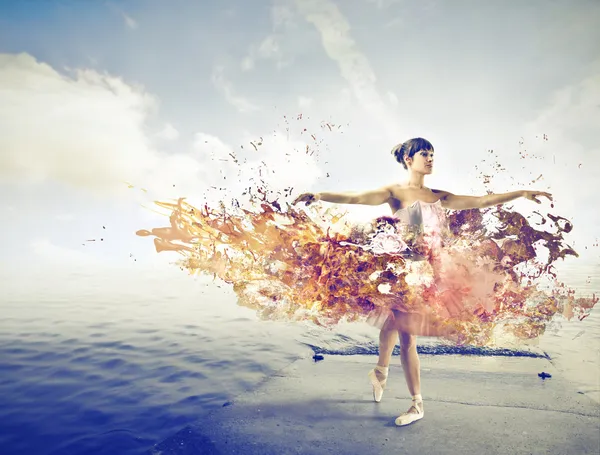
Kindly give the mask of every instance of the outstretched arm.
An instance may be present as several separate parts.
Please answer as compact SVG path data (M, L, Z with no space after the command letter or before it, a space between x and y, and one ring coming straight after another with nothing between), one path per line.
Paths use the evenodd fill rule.
M462 210L478 208L484 208L507 203L521 197L534 201L538 204L542 202L537 198L542 196L552 200L552 195L546 192L525 190L496 194L491 194L483 196L469 196L455 195L446 191L432 190L441 195L440 199L443 207L455 210Z
M300 202L304 202L308 205L319 200L326 202L346 204L379 205L386 203L393 196L389 187L384 187L379 189L356 193L352 193L348 192L342 193L325 192L317 193L303 193L296 198L293 203L294 205Z

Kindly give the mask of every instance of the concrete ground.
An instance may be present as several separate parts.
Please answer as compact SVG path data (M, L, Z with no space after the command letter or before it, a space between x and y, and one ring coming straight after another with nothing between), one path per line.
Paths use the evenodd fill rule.
M318 363L309 358L295 362L268 379L255 391L245 394L159 444L149 452L153 455L219 455L358 454L362 455L399 454L555 454L565 455L600 454L600 406L560 377L547 359L534 358L455 356L421 356L422 390L425 407L425 418L406 427L394 426L394 418L411 405L400 365L392 365L384 398L379 404L373 401L367 373L376 361L376 356L326 356ZM544 371L553 377L542 380L537 374Z

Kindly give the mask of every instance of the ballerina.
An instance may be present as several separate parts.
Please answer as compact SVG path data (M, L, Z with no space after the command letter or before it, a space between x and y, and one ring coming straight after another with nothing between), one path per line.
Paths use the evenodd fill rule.
M403 183L389 185L373 190L360 193L341 193L325 192L300 194L292 204L303 202L307 205L319 201L342 204L383 205L388 204L394 216L406 227L419 229L429 236L429 244L434 246L434 250L441 245L436 237L445 222L445 209L459 210L478 209L504 204L519 198L524 198L541 204L540 196L552 200L552 195L546 192L524 190L480 196L456 195L448 191L427 188L424 183L425 176L432 173L434 161L434 148L430 142L422 138L413 138L394 147L391 152L395 158L408 172L408 179ZM382 398L388 377L389 366L394 346L400 341L401 362L408 389L412 399L412 406L395 420L396 425L401 426L408 425L424 417L423 399L421 394L420 363L417 351L416 336L444 336L444 328L428 320L426 315L402 311L402 308L391 306L387 312L380 312L370 317L371 323L380 328L379 339L379 356L377 364L368 374L373 390L374 401L379 402ZM450 301L447 310L452 313Z

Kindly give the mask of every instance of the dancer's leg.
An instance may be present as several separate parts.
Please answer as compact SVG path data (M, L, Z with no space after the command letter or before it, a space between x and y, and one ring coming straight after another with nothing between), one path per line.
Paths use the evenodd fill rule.
M405 332L399 332L401 361L407 385L412 397L421 393L420 386L420 362L416 347L416 336Z
M369 372L369 376L373 389L373 393L374 401L378 402L381 400L387 379L389 370L389 366L394 347L398 340L398 331L386 323L380 331L379 338L379 356L377 366Z
M389 367L390 362L393 350L398 341L398 331L393 328L388 328L385 326L380 330L379 339L379 356L377 365L385 368Z
M420 419L424 416L423 403L421 393L420 366L420 362L417 351L416 340L416 336L406 332L399 332L400 342L400 349L402 365L405 377L409 391L412 397L412 405L409 410L398 417L395 422L398 426L406 425Z

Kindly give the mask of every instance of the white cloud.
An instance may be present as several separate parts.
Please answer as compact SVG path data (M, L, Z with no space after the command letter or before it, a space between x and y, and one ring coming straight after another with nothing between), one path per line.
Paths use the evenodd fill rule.
M277 69L281 69L290 65L293 61L293 55L285 53L283 49L287 32L288 32L296 27L294 11L287 4L289 0L275 0L274 4L271 8L272 32L265 36L258 45L254 44L250 46L248 53L242 60L241 67L243 71L249 71L255 68L258 60L273 61Z
M127 27L133 30L137 29L139 25L138 24L133 18L126 14L127 13L122 12L122 15L124 20Z
M241 67L242 71L248 71L252 70L255 66L255 60L251 52L251 54L243 58L241 63Z
M146 132L148 119L156 113L157 100L141 88L129 85L121 79L91 70L76 70L70 75L61 74L48 65L37 61L28 54L0 54L0 163L0 181L40 183L56 181L91 191L100 196L122 195L126 181L159 192L177 182L183 187L198 188L200 184L198 177L192 173L203 169L203 165L191 156L180 154L166 154L156 150Z
M304 108L308 108L312 105L314 101L312 98L304 96L299 96L298 99L298 104L299 108L303 109Z
M128 85L120 79L88 70L76 70L73 78L60 74L48 65L37 61L28 54L0 54L0 179L26 179L40 181L50 178L85 187L99 189L123 180L137 177L145 166L158 160L158 155L151 149L143 131L145 118L156 109L156 100L141 89Z
M258 58L265 60L270 60L274 61L277 69L281 69L290 65L293 60L291 56L284 54L282 47L282 34L274 33L265 37L258 47L255 53Z
M387 94L386 93L389 102L393 107L397 107L399 103L398 97L397 96L394 92L388 91Z
M227 102L236 108L239 112L244 113L253 112L259 110L260 108L247 99L235 93L233 86L224 76L224 67L218 66L214 68L212 75L212 80L213 84L217 89L225 98Z
M174 126L169 123L167 123L164 127L157 135L158 138L166 140L175 140L179 138L179 132Z
M376 86L376 77L368 59L360 50L350 34L350 25L336 5L331 0L296 0L296 5L307 21L313 24L320 33L323 46L328 56L338 64L342 76L348 83L352 90L354 95L364 109L375 118L392 140L397 139L398 121L393 120L393 114L387 107Z
M116 5L110 2L105 4L113 13L118 15L123 19L124 23L129 29L133 30L138 29L139 25L137 21L127 14L120 8Z
M280 54L281 51L277 37L274 35L268 35L260 44L258 48L258 55L263 58L267 59L272 58Z
M401 2L403 0L365 0L368 2L366 3L374 4L377 8L382 9L388 8L388 7Z
M156 100L141 88L130 86L121 79L88 70L75 71L73 77L66 76L26 54L14 55L0 54L0 180L10 183L24 180L35 183L57 181L104 196L121 196L128 190L124 182L131 182L135 188L146 188L150 194L160 199L203 194L209 186L227 186L231 194L240 194L236 191L247 186L251 178L256 177L261 160L268 164L270 172L264 174L264 181L280 189L295 184L309 186L320 174L316 161L305 153L306 142L290 140L282 130L266 136L256 151L250 143L258 138L249 134L242 139L247 149L243 152L211 135L200 132L185 153L169 154L157 151L146 133L148 119L156 110ZM233 165L230 154L245 155L246 163L240 167ZM168 123L161 135L172 138L176 136L176 129Z
M271 16L273 24L276 29L281 28L286 29L293 28L296 26L294 18L295 18L294 11L289 7L290 0L277 0L274 4L271 9Z

